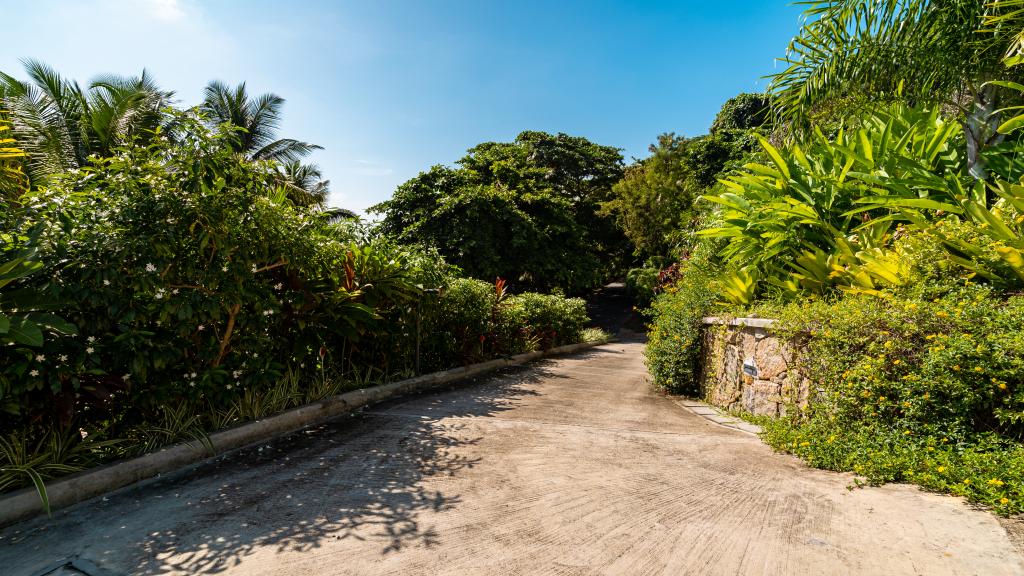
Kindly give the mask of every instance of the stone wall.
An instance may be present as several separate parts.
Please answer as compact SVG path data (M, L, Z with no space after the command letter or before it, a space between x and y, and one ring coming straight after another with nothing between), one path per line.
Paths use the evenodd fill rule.
M803 408L808 404L809 381L801 375L797 365L798 355L796 348L771 332L772 319L742 318L730 319L710 317L703 320L706 327L703 338L701 387L704 400L717 406L767 416L778 416L795 407Z

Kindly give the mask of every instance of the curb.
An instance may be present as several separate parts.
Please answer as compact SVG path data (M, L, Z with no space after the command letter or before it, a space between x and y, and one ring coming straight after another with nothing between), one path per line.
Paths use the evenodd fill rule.
M676 403L685 409L696 415L717 425L733 429L756 436L763 432L761 427L745 421L738 417L732 416L717 408L706 403L684 398L672 398Z
M575 352L609 343L610 340L565 345L544 351L530 352L348 392L285 411L269 417L210 434L209 438L213 453L198 443L178 443L139 457L99 467L56 480L46 486L51 511L69 506L132 484L271 439L352 412L361 407L403 395L432 389L441 385L505 367L521 365L541 358ZM0 497L0 528L44 513L35 488L25 488Z

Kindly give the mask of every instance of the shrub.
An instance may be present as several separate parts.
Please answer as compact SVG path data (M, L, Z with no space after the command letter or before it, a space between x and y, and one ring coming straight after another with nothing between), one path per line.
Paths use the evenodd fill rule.
M816 466L857 472L870 482L905 481L962 495L1006 513L1024 511L1024 450L1019 443L1024 434L1024 298L1013 297L1005 301L979 286L950 289L946 295L931 300L885 299L851 295L835 302L813 301L760 310L781 320L775 329L804 343L801 364L806 376L817 384L808 410L768 424L766 439L774 446L800 455Z
M511 296L505 292L503 283L492 284L478 280L461 278L452 280L442 292L429 325L431 364L439 366L478 361L487 357L512 354L582 341L584 327L589 321L583 299L528 292Z
M586 311L585 302L579 298L565 298L559 295L550 295L528 292L510 297L502 307L500 318L503 332L513 334L506 343L508 353L516 353L530 350L534 348L545 349L565 344L581 341L583 331L589 320Z
M656 386L677 393L697 393L699 355L701 347L701 319L714 307L717 291L715 273L708 263L707 256L710 246L702 245L693 258L678 265L674 272L680 279L657 296L647 313L651 318L649 337L645 351L646 361Z

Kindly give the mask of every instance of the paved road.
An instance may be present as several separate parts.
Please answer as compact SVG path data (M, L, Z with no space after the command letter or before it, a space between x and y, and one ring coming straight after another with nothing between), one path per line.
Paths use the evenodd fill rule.
M816 574L1024 574L1024 564L995 518L953 499L902 486L849 490L850 476L809 469L792 457L776 454L751 435L721 427L652 392L642 361L642 344L629 341L501 374L461 387L381 405L358 415L163 480L81 505L48 521L34 521L0 532L0 574L24 576L68 556L79 555L117 574L187 574L204 573L260 575L357 574L553 574Z

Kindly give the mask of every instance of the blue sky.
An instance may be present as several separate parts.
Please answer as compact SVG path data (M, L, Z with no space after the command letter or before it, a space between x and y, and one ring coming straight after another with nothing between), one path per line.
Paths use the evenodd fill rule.
M722 101L741 91L760 91L798 26L799 9L785 0L570 1L226 0L0 0L0 7L8 17L0 69L21 77L20 58L34 57L83 82L101 73L136 74L146 67L163 87L176 91L182 104L197 104L207 80L247 81L251 93L274 91L287 99L282 134L325 146L313 157L333 183L332 204L360 210L389 197L395 186L434 164L455 162L470 147L481 141L510 140L522 130L564 132L622 148L627 158L646 156L648 144L664 131L693 135L705 133Z

